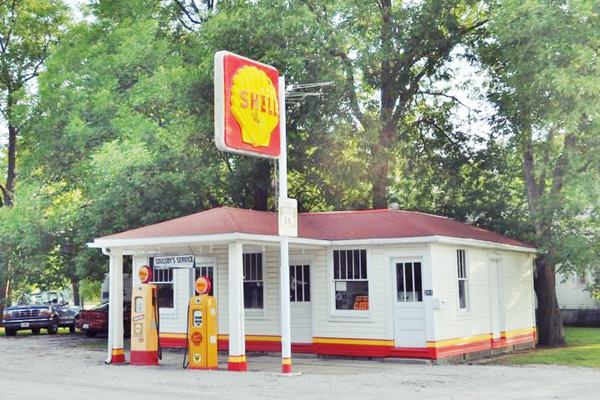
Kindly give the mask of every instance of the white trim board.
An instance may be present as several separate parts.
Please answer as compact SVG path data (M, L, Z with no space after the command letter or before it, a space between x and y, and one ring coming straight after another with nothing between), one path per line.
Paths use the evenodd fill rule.
M522 246L510 245L476 239L460 238L435 235L431 236L399 238L383 238L336 240L328 240L304 238L290 238L289 242L293 245L320 246L368 246L399 244L438 243L452 245L467 246L536 254L538 249ZM125 239L97 239L86 245L91 248L128 248L142 246L164 245L187 246L194 244L227 243L235 241L243 241L247 244L258 243L268 243L279 244L280 238L274 235L264 235L240 233L228 233L225 234L182 236L173 236Z

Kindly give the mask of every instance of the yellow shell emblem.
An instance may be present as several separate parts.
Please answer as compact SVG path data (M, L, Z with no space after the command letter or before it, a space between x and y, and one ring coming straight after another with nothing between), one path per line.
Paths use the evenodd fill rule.
M231 94L231 111L235 119L241 127L242 141L256 147L265 147L269 146L271 135L279 120L279 112L277 92L271 80L264 71L252 66L245 66L237 70L232 80L233 82Z

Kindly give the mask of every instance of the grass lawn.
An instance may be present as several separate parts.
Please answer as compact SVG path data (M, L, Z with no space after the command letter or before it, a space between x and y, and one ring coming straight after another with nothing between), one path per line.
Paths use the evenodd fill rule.
M17 335L30 335L32 334L31 330L21 330L17 332ZM68 328L59 328L58 333L59 334L69 333L69 332ZM4 337L5 335L5 331L3 327L0 327L0 337ZM45 329L41 329L41 330L40 334L43 335L48 333Z
M522 365L527 364L555 364L575 366L593 367L600 368L600 328L591 328L565 327L566 339L568 346L560 348L540 348L511 355L508 355L499 359L499 363L506 364Z

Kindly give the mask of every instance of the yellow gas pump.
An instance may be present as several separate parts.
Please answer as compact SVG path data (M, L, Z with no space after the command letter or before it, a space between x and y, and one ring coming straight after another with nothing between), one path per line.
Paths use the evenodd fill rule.
M210 291L211 283L209 277L199 277L195 283L195 288L198 295L190 298L188 309L188 317L186 347L186 352L184 356L183 367L194 369L218 369L217 322L217 308L216 299L212 296L207 295Z
M157 294L157 286L149 283L152 278L152 270L147 266L141 266L139 274L141 284L133 289L132 297L131 318L131 342L130 365L158 365L158 360L162 358L162 351L159 340L160 325L159 314L159 306Z

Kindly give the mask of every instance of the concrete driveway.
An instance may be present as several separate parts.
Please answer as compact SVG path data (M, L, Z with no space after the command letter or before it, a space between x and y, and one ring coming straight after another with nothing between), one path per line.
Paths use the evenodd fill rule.
M294 359L294 368L302 375L289 377L279 375L279 358L272 356L249 356L249 373L237 373L222 371L194 371L181 369L182 354L175 351L165 352L161 367L105 366L105 339L90 339L77 335L62 335L19 336L10 338L0 337L0 399L116 399L120 400L187 399L197 398L246 400L253 399L355 399L368 400L403 399L600 399L600 370L584 368L549 366L514 367L508 366L403 364L364 360L347 360L298 357Z

